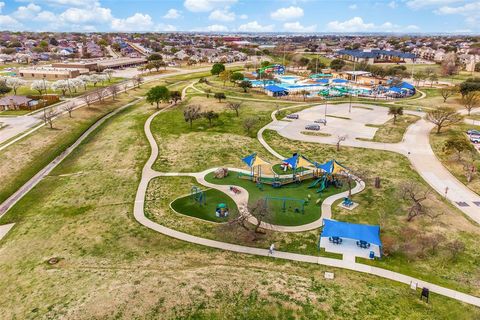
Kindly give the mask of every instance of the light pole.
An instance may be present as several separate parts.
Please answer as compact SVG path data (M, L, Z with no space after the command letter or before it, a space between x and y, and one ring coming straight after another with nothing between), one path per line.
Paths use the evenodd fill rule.
M46 100L44 98L44 93L42 96L42 100L44 101L44 105L43 110L44 120L45 124L47 124L46 117ZM46 86L45 79L46 75L44 74L42 81L43 79L43 88L42 93L44 89L45 93L46 95Z

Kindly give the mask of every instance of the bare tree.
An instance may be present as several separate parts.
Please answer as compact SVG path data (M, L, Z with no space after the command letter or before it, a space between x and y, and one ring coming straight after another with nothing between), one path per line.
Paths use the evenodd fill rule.
M125 93L126 93L129 85L129 81L126 81L122 83L122 86Z
M93 103L95 102L96 96L92 93L87 93L89 94L85 94L81 97L83 101L87 106L88 107Z
M428 199L428 195L430 194L431 190L423 187L416 182L410 181L404 183L400 185L400 190L401 196L404 200L408 200L410 204L409 205L407 217L407 221L412 221L415 217L420 216L426 215L433 219L437 217L443 213L441 212L436 214L432 212L425 206L423 202Z
M272 215L272 211L269 209L267 200L263 199L258 199L257 201L250 205L248 205L248 210L251 216L252 216L256 219L256 223L254 227L254 231L256 234L260 233L264 234L264 232L260 230L260 227L262 222L267 223L271 221Z
M184 118L186 122L189 122L190 126L191 129L193 125L193 121L200 118L201 117L201 113L200 110L201 110L200 106L196 105L190 105L186 107L184 111Z
M110 87L110 92L112 96L112 98L115 102L118 92L119 94L120 90L119 86L115 85L114 85Z
M457 89L455 88L442 88L440 91L441 95L443 98L443 102L445 103L449 97L450 97L456 94L457 93Z
M462 161L463 165L463 168L467 182L468 183L470 183L473 179L475 176L477 172L474 159L473 160L472 154L473 153L469 152L467 157Z
M96 102L97 101L101 103L103 102L103 96L104 98L103 91L102 89L98 89L94 91L93 90L92 94Z
M63 108L66 112L68 112L70 118L72 118L72 113L75 108L75 104L72 102L70 102L66 104Z
M464 107L467 111L469 116L470 116L471 110L477 107L480 103L480 93L476 91L471 91L461 97L462 103Z
M132 79L134 86L135 87L140 88L141 85L144 81L143 77L142 77L138 75L133 78Z
M49 125L50 129L53 129L53 121L57 114L51 107L49 110L45 110L43 114L43 119L45 123Z
M448 126L461 122L463 118L454 108L448 107L438 107L438 108L427 111L426 119L436 125L437 129L436 134L440 133L441 129Z
M240 102L228 102L227 107L227 108L232 110L236 112L236 116L238 117L239 115L239 111L242 106L242 103Z
M247 118L243 121L243 126L246 131L249 136L252 128L253 129L257 123L258 121L258 119L257 118L252 116Z
M338 151L340 151L340 147L341 143L347 139L348 135L339 135L337 136L336 149Z

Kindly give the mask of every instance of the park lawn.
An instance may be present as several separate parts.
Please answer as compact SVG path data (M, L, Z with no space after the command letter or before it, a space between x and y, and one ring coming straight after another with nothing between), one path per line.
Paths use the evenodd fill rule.
M406 219L406 212L409 203L401 197L399 189L402 183L409 182L415 183L422 188L429 187L412 168L407 158L396 153L367 149L342 147L338 153L334 146L301 142L293 142L280 136L275 131L266 130L263 137L271 147L281 154L289 154L300 150L307 157L319 162L335 159L355 172L367 177L366 189L360 193L352 196L353 200L361 205L352 211L340 208L336 202L332 207L333 218L342 221L380 225L385 248L392 252L380 261L381 267L401 272L405 269L407 274L476 295L480 295L480 273L477 266L480 249L475 243L480 234L478 227L436 193L430 193L425 205L436 214L443 213L434 219L427 217L418 217L408 223ZM427 254L423 256L415 251L417 247L412 248L409 244L419 243L420 236L441 233L446 239L441 243L442 248L449 242L459 238L465 245L465 250L459 254L458 259L451 261L448 250L443 249L436 254ZM376 189L373 185L374 177L381 177L381 189ZM413 229L413 236L407 238L406 234L411 234ZM442 270L441 275L436 270Z
M418 292L409 291L405 285L363 274L327 267L231 253L190 244L161 235L138 224L131 215L142 168L150 149L144 137L143 124L153 111L149 105L139 105L123 111L106 122L43 181L28 194L2 219L1 223L16 222L15 228L1 241L0 262L0 291L10 293L4 297L0 306L0 318L5 319L105 319L164 318L221 319L227 317L243 319L288 319L293 318L316 319L360 318L373 317L381 318L466 319L480 317L479 309L432 293L433 305L418 301ZM182 177L159 179L161 190L185 193L189 185ZM168 210L168 199L161 193L156 197L147 199L147 205L157 210ZM335 273L335 281L322 281L325 270ZM172 213L174 223L182 218L198 223L202 221ZM60 262L51 266L45 261L56 256ZM173 180L182 182L177 185Z
M406 131L409 126L414 123L420 119L420 117L413 115L401 115L403 116L398 116L395 124L393 124L393 119L388 120L388 121L381 125L375 125L367 124L366 126L374 127L378 128L374 135L373 139L360 139L363 140L372 141L386 143L396 143L401 142Z
M435 154L446 168L460 181L473 191L480 195L480 176L478 172L474 177L471 182L467 182L463 164L455 155L447 154L443 149L445 143L449 138L456 137L463 137L468 140L466 133L467 129L473 129L480 130L480 126L475 126L464 124L458 124L447 128L443 128L440 134L436 134L436 129L433 130L430 135L430 143ZM474 150L471 154L473 162L477 169L477 172L480 170L480 153ZM465 160L465 154L461 157Z
M135 100L133 96L141 95L145 93L147 89L157 84L162 84L162 81L145 84L139 89L130 90L126 93L120 93L114 103L109 99L103 103L98 103L94 104L89 107L83 107L73 111L71 119L66 115L62 115L54 121L54 130L44 126L28 136L5 149L0 152L0 179L2 183L0 186L0 203L6 199L14 192L68 147L86 130L94 123L102 117L113 110L129 102Z
M405 99L404 104L410 105L416 107L428 109L442 107L452 107L459 110L463 109L461 101L461 95L457 94L448 98L446 102L443 102L443 98L440 93L441 89L435 88L422 88L421 90L426 93L427 96L423 99L409 101Z
M202 190L205 201L204 203L200 203L194 200L190 194L176 199L171 204L172 209L179 213L208 221L220 223L229 221L236 216L238 209L235 203L231 197L220 191L215 189L209 189L205 190ZM216 212L217 204L226 203L229 210L229 214L228 217L217 217Z
M275 105L267 102L249 101L244 101L237 118L235 111L227 109L227 102L220 103L215 99L196 95L187 97L178 107L158 115L152 123L152 131L159 146L160 154L154 166L155 170L183 172L200 171L208 168L221 166L242 168L246 167L241 160L245 156L257 151L267 161L272 160L272 156L264 150L260 143L255 139L256 131L271 121L270 114L275 109ZM184 119L183 110L188 105L199 105L202 112L211 110L219 113L219 118L212 121L212 127L204 118L193 121L192 129ZM257 123L248 135L243 126L244 119L251 117L257 118Z
M28 110L2 110L4 111L0 111L0 116L18 116L26 114L32 111Z
M215 179L213 173L209 173L205 178L210 183L225 185L233 185L243 187L248 191L249 197L249 204L252 205L257 201L266 197L295 199L286 201L285 206L285 212L282 208L283 200L268 200L270 210L272 215L266 222L279 225L290 226L296 226L310 223L319 219L321 214L320 204L316 203L318 198L322 201L331 195L345 191L345 188L339 189L330 186L320 193L316 193L318 188L307 188L313 183L314 179L305 180L298 184L294 183L277 188L275 188L270 185L264 183L260 189L256 184L249 180L239 178L236 172L231 172L228 176L222 179ZM302 208L301 201L306 201L304 208L304 213L296 212Z

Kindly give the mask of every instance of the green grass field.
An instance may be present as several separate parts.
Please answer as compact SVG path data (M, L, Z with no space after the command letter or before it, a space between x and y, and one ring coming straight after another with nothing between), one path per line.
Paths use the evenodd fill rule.
M238 211L238 209L234 201L229 196L218 190L214 189L204 190L205 203L200 203L194 200L190 195L179 198L172 202L171 206L176 212L208 221L215 222L226 222L235 216ZM226 203L230 213L228 217L222 218L216 216L216 212L217 204Z
M320 206L316 204L317 199L323 200L332 195L343 191L346 189L338 189L332 186L327 188L320 193L317 193L318 188L308 188L314 180L306 180L299 184L294 183L283 186L280 188L275 188L270 185L264 183L260 189L256 184L249 180L238 178L236 172L231 172L225 179L215 179L213 173L207 174L206 180L212 183L224 185L235 185L245 188L249 194L249 204L253 205L257 200L269 197L283 199L281 198L296 199L285 201L285 210L283 210L283 200L274 200L268 201L272 216L267 222L278 225L293 226L301 225L309 223L319 219L321 212ZM298 212L302 207L301 201L306 201L304 208L304 213Z

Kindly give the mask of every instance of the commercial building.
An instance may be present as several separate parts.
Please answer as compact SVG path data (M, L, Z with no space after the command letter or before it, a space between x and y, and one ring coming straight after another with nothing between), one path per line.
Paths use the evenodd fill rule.
M83 74L88 74L89 70L85 68L66 68L44 67L35 67L31 68L19 68L19 76L25 79L38 80L38 79L53 80L68 79L75 78Z

